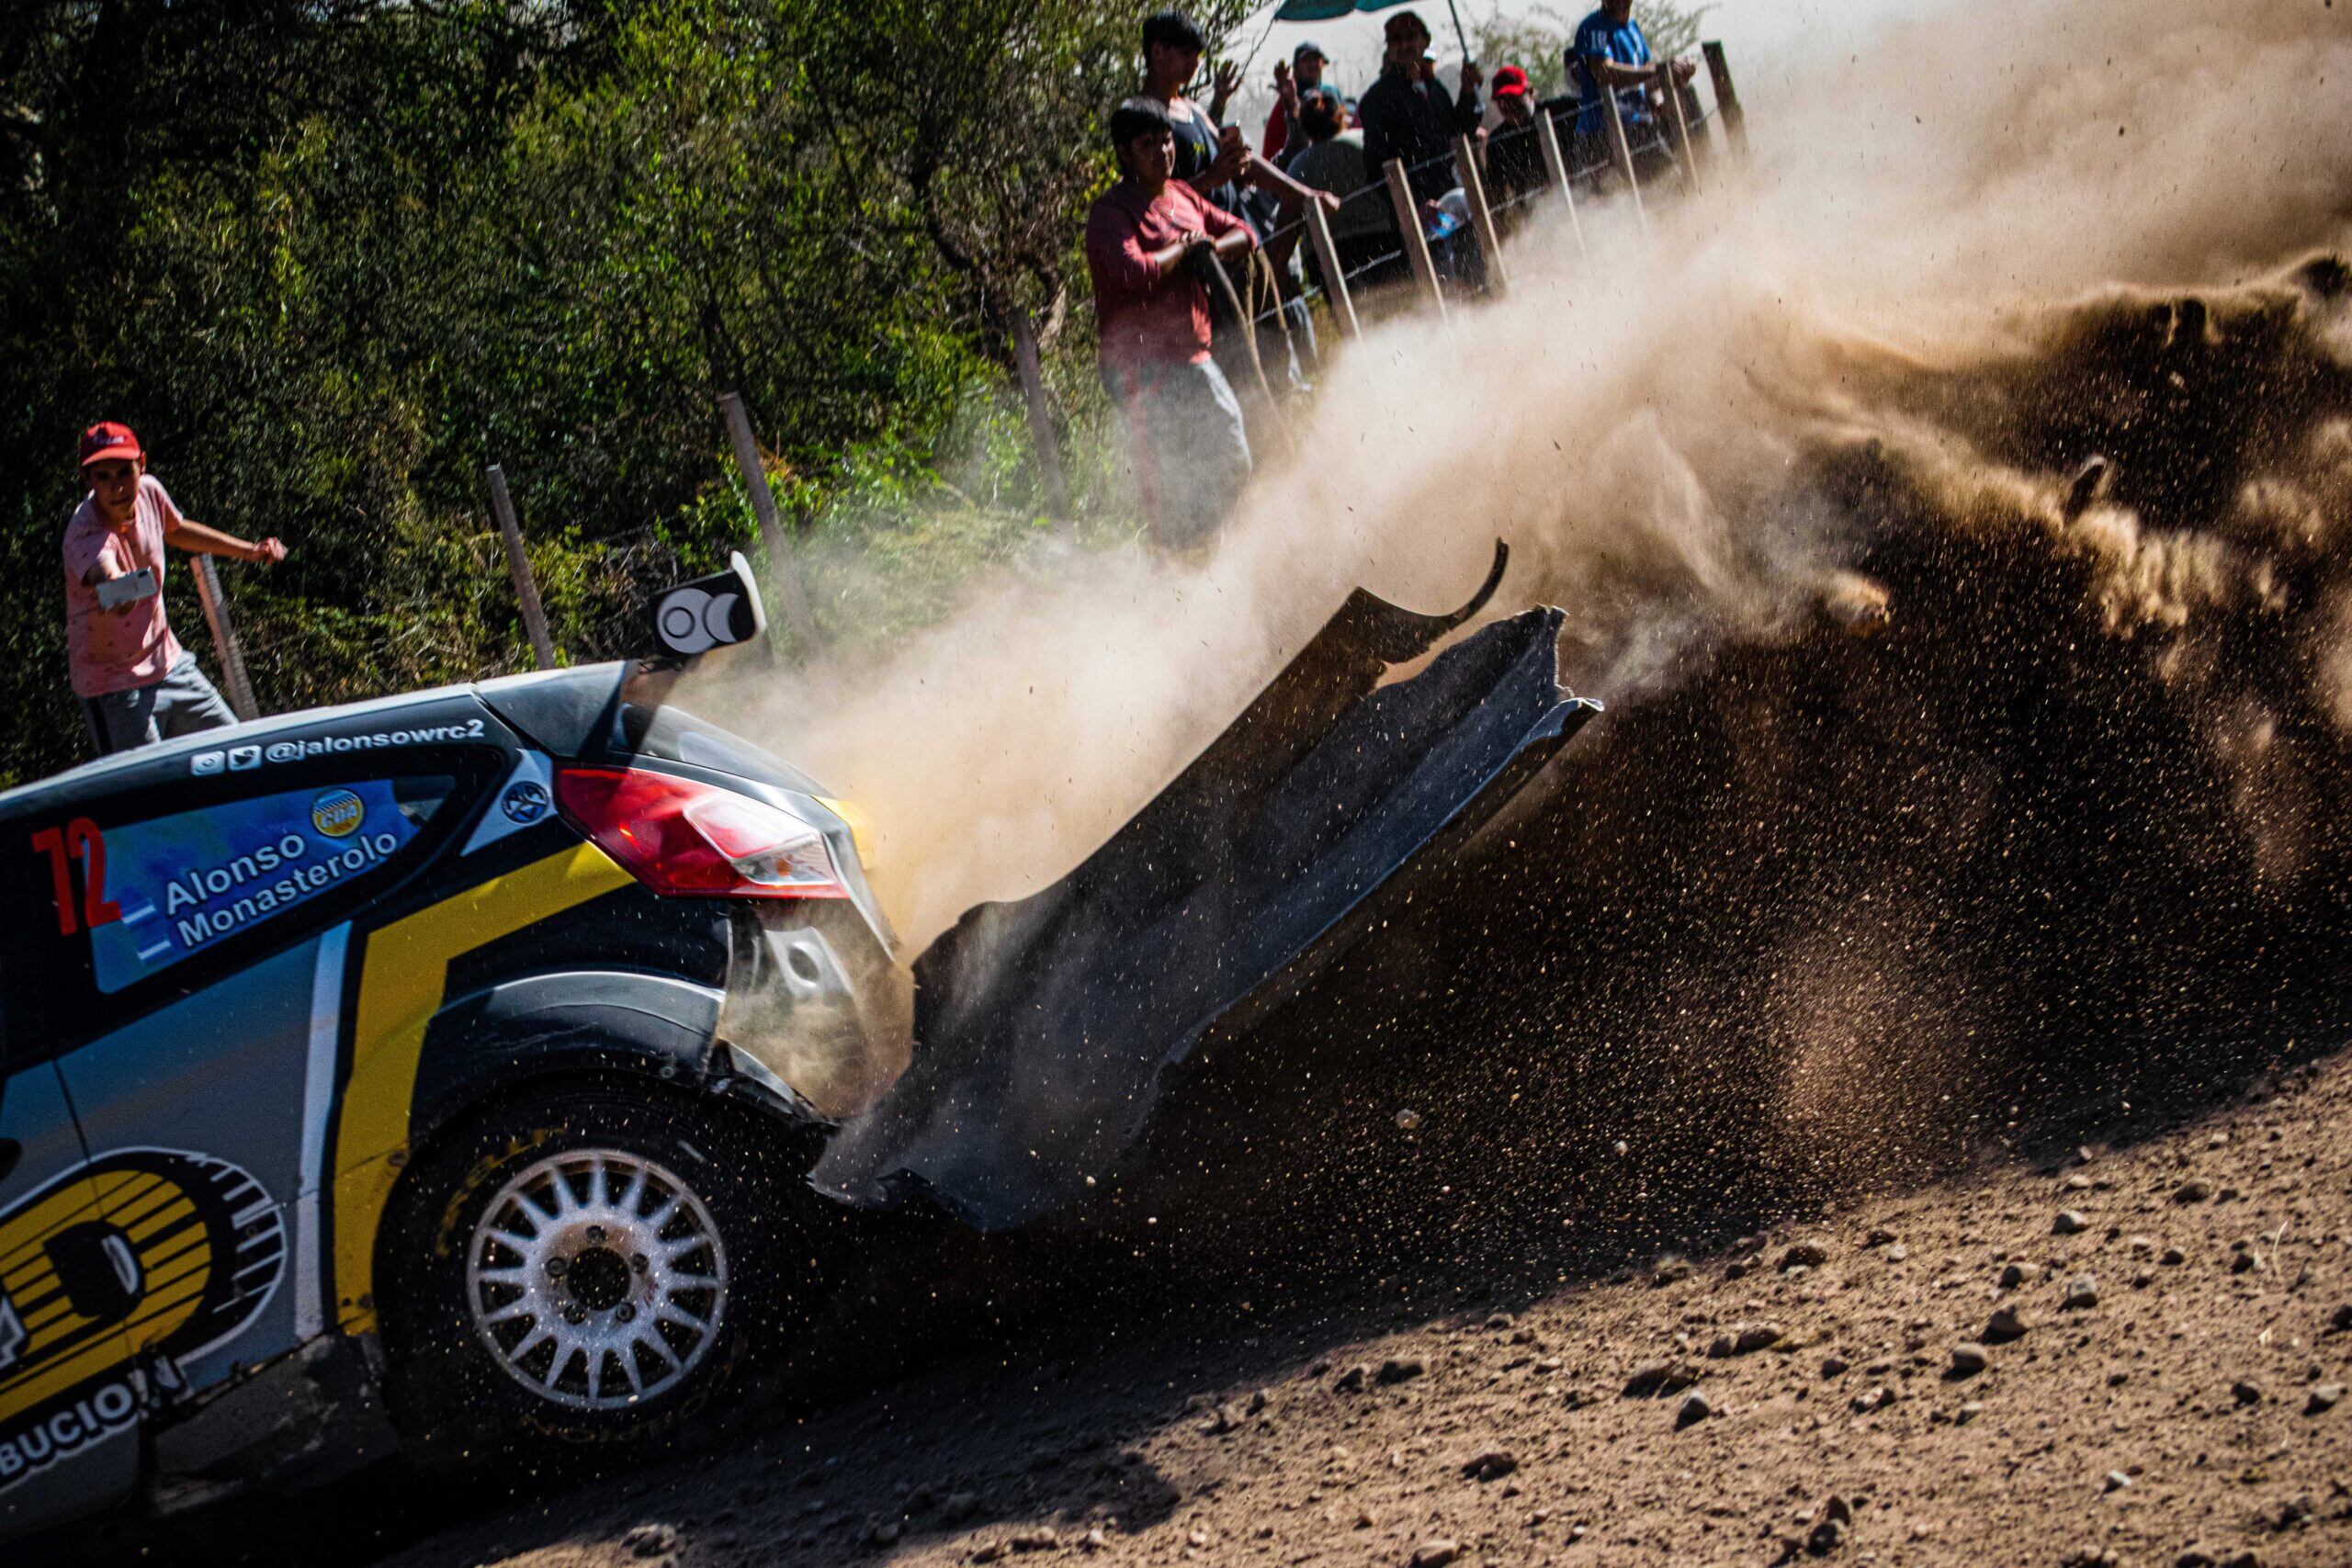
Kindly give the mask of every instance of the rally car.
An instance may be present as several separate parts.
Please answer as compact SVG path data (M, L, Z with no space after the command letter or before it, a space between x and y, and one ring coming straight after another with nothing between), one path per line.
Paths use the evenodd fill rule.
M821 1293L843 1215L910 1204L983 1228L1032 1222L1115 1172L1168 1070L1345 947L1411 866L1477 829L1598 707L1556 686L1557 610L1526 611L1460 641L1408 681L1391 678L1482 606L1504 567L1500 551L1484 589L1452 616L1416 616L1360 591L1226 734L1094 857L1033 898L974 910L909 968L867 882L853 815L785 762L666 702L684 661L761 630L747 567L672 592L654 608L663 658L525 675L249 723L117 756L0 795L0 1539L129 1500L164 1513L236 1491L305 1485L399 1448L424 1463L473 1464L514 1450L619 1450L658 1440L727 1394Z

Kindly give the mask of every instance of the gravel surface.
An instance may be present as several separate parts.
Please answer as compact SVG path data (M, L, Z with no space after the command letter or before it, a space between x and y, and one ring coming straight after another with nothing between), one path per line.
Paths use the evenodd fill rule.
M2037 1164L2011 1156L1938 1182L1778 1224L1736 1245L1489 1300L1409 1311L1332 1300L1270 1319L1234 1307L1225 1337L1197 1314L1121 1333L1048 1324L1004 1354L971 1355L693 1461L541 1500L454 1529L390 1561L403 1568L978 1562L1071 1556L1111 1562L1431 1563L1705 1563L2333 1564L2352 1562L2352 1410L2341 1403L2352 1346L2352 1274L2341 1258L2352 1221L2352 1065L2335 1059L2131 1146L2070 1146Z

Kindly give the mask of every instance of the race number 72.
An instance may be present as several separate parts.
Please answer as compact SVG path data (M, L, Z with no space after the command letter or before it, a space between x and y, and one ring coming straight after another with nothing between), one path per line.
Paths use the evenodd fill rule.
M105 897L106 850L102 831L87 818L76 818L62 829L51 826L30 835L33 852L49 856L60 935L72 936L82 927L92 929L119 919L119 907ZM69 862L82 860L85 870L80 910L81 921L77 928L74 883Z

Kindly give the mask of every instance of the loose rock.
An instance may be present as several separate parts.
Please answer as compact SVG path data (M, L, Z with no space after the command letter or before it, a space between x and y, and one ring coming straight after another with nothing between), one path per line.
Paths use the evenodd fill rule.
M2309 1390L2303 1414L2313 1416L2323 1414L2332 1409L2344 1399L2346 1392L2345 1385L2335 1383L2321 1383Z
M1372 1373L1371 1368L1364 1364L1356 1364L1346 1369L1338 1375L1332 1385L1335 1391L1351 1393L1361 1391L1365 1385Z
M1675 1426L1679 1430L1703 1421L1714 1414L1714 1407L1705 1393L1701 1390L1693 1389L1686 1394L1678 1410Z
M2061 1235L2077 1234L2088 1228L2090 1223L2088 1217L2080 1212L2074 1210L2060 1211L2053 1220L2052 1226L2052 1233Z
M1962 1378L1970 1377L1983 1371L1989 1363L1989 1355L1983 1345L1973 1342L1962 1342L1954 1346L1951 1352L1951 1370L1955 1376Z
M1377 1380L1381 1384L1393 1385L1416 1379L1424 1375L1428 1370L1426 1359L1417 1354L1388 1358L1384 1360L1377 1372Z
M1778 1342L1783 1335L1778 1325L1740 1323L1717 1335L1707 1351L1710 1359L1719 1359L1755 1353Z
M2069 1282L2061 1303L2062 1310L2073 1311L2088 1309L2097 1305L2099 1298L2095 1277L2086 1272Z
M1461 1468L1464 1473L1483 1483L1496 1480L1511 1473L1519 1468L1519 1461L1509 1450L1495 1448L1483 1450L1464 1462Z
M2212 1197L2213 1189L2211 1183L2201 1179L2190 1179L2180 1183L2174 1190L2171 1196L2172 1201L2181 1204L2192 1204L2205 1202Z
M1989 1317L1983 1337L1985 1342L1997 1344L2016 1339L2027 1332L2027 1324L2018 1311L2014 1305L2005 1305L1996 1309Z
M2247 1406L2258 1404L2264 1399L2264 1392L2259 1385L2248 1380L2242 1379L2233 1382L2230 1391L2233 1399L2238 1404Z
M2040 1266L2029 1263L2012 1262L2006 1267L1999 1277L1998 1283L2002 1289L2013 1290L2039 1282L2044 1272Z
M1630 1374L1623 1389L1623 1397L1650 1397L1671 1393L1696 1382L1700 1375L1697 1368L1688 1363L1671 1360L1660 1360L1641 1364Z
M1446 1568L1460 1557L1461 1548L1458 1542L1451 1539L1441 1538L1424 1542L1416 1549L1410 1560L1411 1568Z
M1828 1255L1825 1247L1815 1243L1802 1242L1791 1246L1784 1253L1780 1263L1780 1269L1786 1269L1796 1267L1815 1268L1826 1264Z

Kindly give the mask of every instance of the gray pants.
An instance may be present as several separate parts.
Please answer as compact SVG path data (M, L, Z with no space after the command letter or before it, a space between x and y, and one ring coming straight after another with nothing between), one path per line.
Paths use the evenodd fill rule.
M1243 417L1232 388L1213 359L1195 363L1163 363L1114 377L1112 390L1124 405L1148 525L1153 542L1163 548L1182 551L1205 544L1220 526L1251 470L1251 458Z
M199 668L193 655L184 650L161 678L151 684L80 701L96 754L102 757L184 735L235 724L236 716Z

